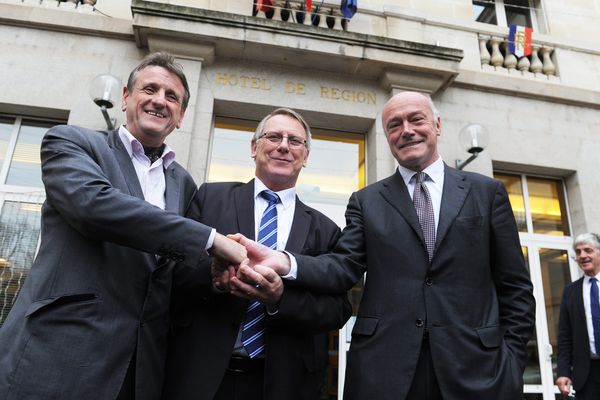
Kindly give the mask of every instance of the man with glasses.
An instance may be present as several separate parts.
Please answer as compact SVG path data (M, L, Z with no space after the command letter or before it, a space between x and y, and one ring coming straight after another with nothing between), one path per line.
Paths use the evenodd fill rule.
M584 273L583 277L570 284L564 289L559 318L557 377L556 384L562 395L566 398L574 387L577 400L595 400L600 399L600 305L598 285L600 278L600 238L595 233L585 233L576 237L573 246L576 261Z
M252 274L233 277L235 273L208 261L196 269L184 267L176 269L173 304L173 336L170 342L166 380L163 399L204 400L219 399L270 400L319 399L328 360L328 344L327 331L340 328L350 316L351 308L346 295L323 295L289 286L270 268L257 268ZM333 248L340 234L339 228L326 216L302 203L297 197L295 187L300 171L306 164L310 149L311 135L309 127L303 118L293 110L280 108L267 115L259 124L251 142L251 155L255 162L255 178L247 183L205 183L199 189L188 216L216 228L219 232L234 233L240 232L272 248L314 255L324 253ZM228 286L229 276L237 284ZM213 284L212 270L216 276Z

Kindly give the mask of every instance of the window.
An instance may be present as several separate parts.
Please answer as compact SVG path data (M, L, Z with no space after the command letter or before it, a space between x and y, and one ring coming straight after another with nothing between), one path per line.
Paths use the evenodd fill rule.
M513 25L532 27L535 32L547 33L544 15L542 8L541 0L472 0L472 7L475 21L490 24L506 27Z
M40 147L43 136L48 129L62 121L50 121L18 116L0 116L0 326L6 318L18 293L24 282L36 254L40 232L41 206L45 198L41 175Z
M523 252L534 287L534 294L538 305L536 315L536 328L532 339L527 346L528 357L524 375L525 399L555 400L554 393L558 391L553 385L553 372L556 367L557 331L560 306L565 285L579 277L578 267L569 257L572 241L568 215L568 206L562 179L496 172L493 176L502 182L507 190L516 220Z

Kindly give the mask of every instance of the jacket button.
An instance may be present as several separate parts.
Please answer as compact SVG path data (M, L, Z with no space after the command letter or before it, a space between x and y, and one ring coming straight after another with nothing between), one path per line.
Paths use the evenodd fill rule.
M426 277L425 282L425 283L427 286L431 286L433 283L432 279L430 277Z
M415 323L416 327L420 327L419 328L424 326L424 321L420 318L415 321Z

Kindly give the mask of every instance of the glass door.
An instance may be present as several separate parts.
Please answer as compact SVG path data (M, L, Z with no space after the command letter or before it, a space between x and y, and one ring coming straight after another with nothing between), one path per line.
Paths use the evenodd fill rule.
M536 326L533 338L528 344L528 358L524 376L524 399L529 400L554 400L561 397L554 383L557 353L557 336L559 312L564 287L579 276L578 267L570 256L572 241L568 217L568 206L563 183L560 179L504 173L495 173L494 177L504 182L517 223L522 248L534 288L534 294L536 301Z

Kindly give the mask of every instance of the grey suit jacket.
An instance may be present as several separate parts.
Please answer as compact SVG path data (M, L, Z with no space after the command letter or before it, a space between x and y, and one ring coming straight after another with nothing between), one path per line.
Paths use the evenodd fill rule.
M367 271L365 287L353 332L346 373L344 399L405 400L412 381L426 328L434 366L444 400L516 399L522 397L522 377L526 356L526 346L534 326L534 300L529 275L524 263L515 222L506 192L501 183L481 175L459 171L445 166L445 177L434 257L430 264L418 219L407 189L399 172L352 195L346 211L347 225L333 253L315 258L297 255L299 265L297 284L328 292L346 290Z
M43 206L41 245L29 275L0 333L0 399L107 399L113 400L119 391L131 358L136 356L136 398L145 400L159 398L164 365L173 261L196 264L203 255L210 228L180 216L195 193L194 182L181 166L174 163L165 171L167 212L145 202L134 168L117 132L96 132L72 126L57 126L45 135L41 146L42 176L47 196Z
M223 379L248 301L228 294L216 294L211 289L210 260L206 260L199 268L176 266L173 299L173 336L170 341L166 380L163 399L192 400L211 400ZM324 295L286 285L277 315L267 316L265 360L265 400L317 400L323 385L325 368L328 363L327 331L341 327L351 315L351 309L346 294ZM208 183L201 186L189 212L189 216L217 228L222 233L241 233L250 238L255 237L254 206L254 182L245 183ZM327 217L296 199L296 207L286 250L315 255L329 251L335 245L340 232L336 224Z
M566 286L564 290L561 304L558 329L558 346L557 377L563 376L571 378L575 391L581 389L587 381L591 364L589 338L583 300L583 287L584 277Z

